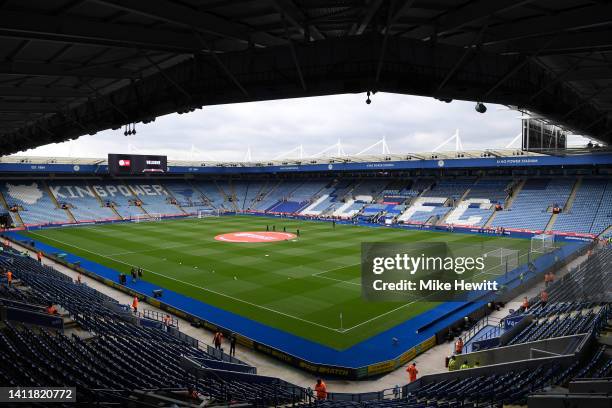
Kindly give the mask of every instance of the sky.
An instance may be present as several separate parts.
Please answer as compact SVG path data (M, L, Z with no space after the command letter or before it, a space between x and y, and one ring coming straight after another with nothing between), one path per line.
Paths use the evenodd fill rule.
M474 110L474 102L454 101L448 104L432 98L405 95L377 93L369 106L365 102L366 94L352 94L212 106L184 115L173 114L157 118L154 123L136 125L137 134L125 137L122 130L107 130L92 136L87 135L73 141L39 147L19 154L33 156L105 158L107 153L163 154L170 159L183 160L243 161L250 147L252 161L298 157L297 147L302 144L304 157L313 156L340 141L346 154L356 154L384 137L391 153L430 152L450 137L458 130L464 149L504 148L520 131L520 114L498 105L487 105L488 111L483 115ZM454 142L439 150L455 150ZM380 146L367 153L381 154Z

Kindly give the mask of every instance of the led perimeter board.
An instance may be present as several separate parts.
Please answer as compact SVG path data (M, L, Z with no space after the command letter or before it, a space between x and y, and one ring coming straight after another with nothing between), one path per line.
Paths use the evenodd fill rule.
M129 175L145 173L165 173L167 170L167 156L151 155L117 154L108 154L108 170L111 175Z

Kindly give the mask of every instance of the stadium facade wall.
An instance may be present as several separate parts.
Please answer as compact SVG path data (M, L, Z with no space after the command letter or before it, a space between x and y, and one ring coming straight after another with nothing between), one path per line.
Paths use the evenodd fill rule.
M466 168L532 167L543 166L550 167L608 165L612 163L612 154L598 154L570 155L564 157L554 156L521 156L489 158L470 158L391 161L371 162L326 163L303 165L290 165L239 167L209 165L205 166L169 166L167 173L174 174L216 174L220 175L257 173L261 174L270 173L284 173L307 172L403 170L417 169ZM43 164L21 163L0 163L0 173L61 173L101 175L108 175L108 165Z

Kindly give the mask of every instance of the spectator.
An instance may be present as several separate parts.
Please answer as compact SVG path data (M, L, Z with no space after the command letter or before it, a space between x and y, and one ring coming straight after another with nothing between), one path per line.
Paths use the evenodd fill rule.
M327 389L326 385L322 380L321 378L318 378L314 389L316 393L316 398L319 400L326 400L327 398Z
M37 259L40 264L42 264L43 254L41 251L38 251L37 254Z
M236 335L235 333L231 333L230 338L230 356L235 356L236 342L237 340Z
M458 354L462 354L463 349L464 345L463 341L461 337L460 337L456 340L455 345L455 353Z
M409 383L411 383L417 380L417 377L418 371L416 367L416 363L414 362L405 370L408 372L409 378Z
M521 308L523 312L527 311L529 308L529 300L527 296L525 296L523 300Z
M9 269L6 273L7 281L8 286L11 287L13 278L13 275L11 271Z
M57 309L53 304L52 302L49 302L47 307L46 310L47 313L53 315L57 315L58 313Z
M132 307L135 314L136 313L138 312L138 306L139 300L137 296L135 296L132 303Z
M213 339L213 343L215 348L221 350L221 347L223 338L223 334L219 331L217 331L214 335Z
M189 386L187 391L189 398L195 401L199 401L199 394L197 390L193 386Z
M77 284L81 284L82 280L82 277L81 272L78 272L76 282Z
M546 307L546 306L548 302L548 293L545 291L547 290L542 290L540 294L540 299L542 306L542 307Z

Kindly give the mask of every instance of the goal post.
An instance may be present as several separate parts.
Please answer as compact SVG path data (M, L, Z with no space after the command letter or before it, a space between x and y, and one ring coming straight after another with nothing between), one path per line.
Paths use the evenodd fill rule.
M531 252L540 253L546 253L551 251L555 249L555 242L553 234L541 234L535 235L531 238Z
M520 251L518 250L506 248L498 248L484 253L485 272L495 275L501 275L516 269L520 264Z
M213 217L217 217L221 214L220 213L219 209L202 209L197 211L197 218L199 219Z
M135 215L133 221L136 223L146 222L153 221L159 221L162 219L162 215L158 213L149 213L147 214L139 214Z

